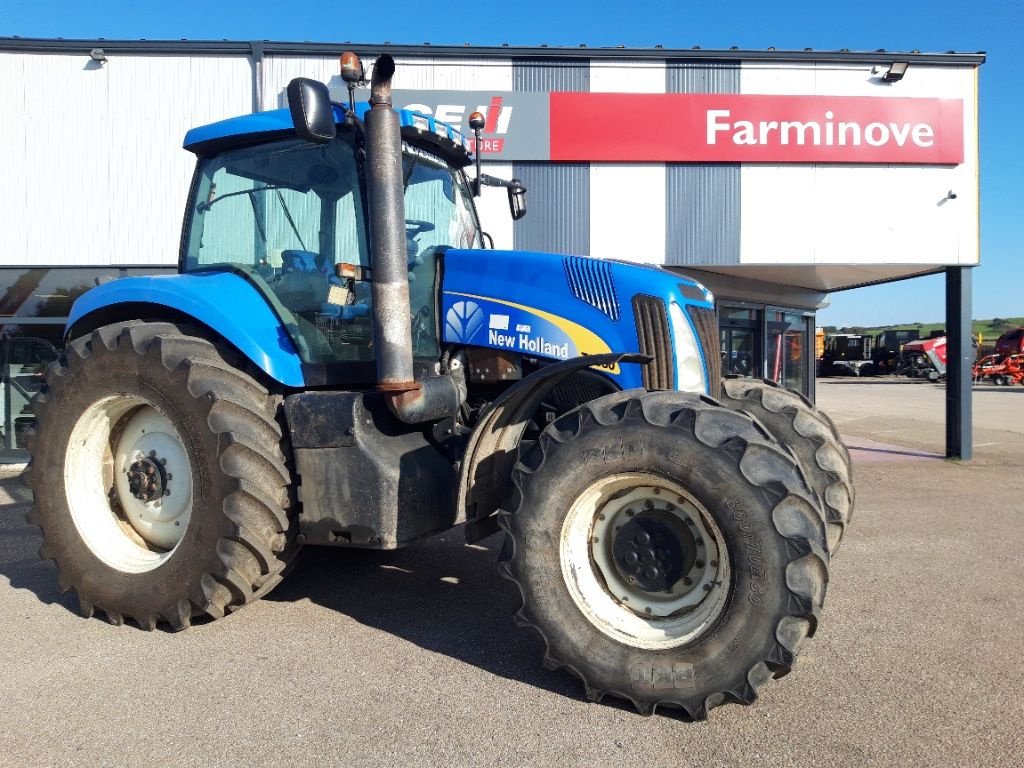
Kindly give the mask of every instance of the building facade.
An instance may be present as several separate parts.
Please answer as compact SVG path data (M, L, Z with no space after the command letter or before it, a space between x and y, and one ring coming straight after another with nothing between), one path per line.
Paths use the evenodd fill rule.
M386 50L397 59L397 105L432 113L466 131L471 110L487 115L480 150L488 174L521 179L529 191L530 215L513 224L502 189L487 189L477 206L496 247L544 250L663 265L701 279L717 296L725 371L770 378L813 394L815 313L830 291L978 265L977 73L984 56L972 54L513 48L218 42L77 41L0 38L0 98L9 118L0 122L0 155L7 183L0 185L0 298L4 361L2 448L17 452L32 415L25 409L60 341L63 322L75 297L99 282L131 274L175 271L181 221L195 159L180 147L187 128L239 114L279 108L288 81L300 75L325 81L339 100L347 99L337 60L346 48L360 53L369 72L375 55Z

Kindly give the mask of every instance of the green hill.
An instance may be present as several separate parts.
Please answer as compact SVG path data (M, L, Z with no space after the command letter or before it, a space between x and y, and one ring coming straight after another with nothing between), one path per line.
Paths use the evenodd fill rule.
M946 324L939 322L931 323L908 323L892 325L867 327L863 326L847 327L824 326L825 333L849 333L875 335L887 330L918 330L922 338L927 338L933 330L943 329ZM984 343L991 343L1004 332L1024 325L1024 317L1013 317L1009 318L994 318L986 320L972 320L974 336L981 333Z

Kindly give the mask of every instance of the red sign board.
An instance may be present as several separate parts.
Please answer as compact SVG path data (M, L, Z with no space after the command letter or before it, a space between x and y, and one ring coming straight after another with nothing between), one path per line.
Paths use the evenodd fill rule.
M964 161L962 99L721 94L627 94L552 92L550 96L550 157L551 161L603 162L875 163L957 165Z

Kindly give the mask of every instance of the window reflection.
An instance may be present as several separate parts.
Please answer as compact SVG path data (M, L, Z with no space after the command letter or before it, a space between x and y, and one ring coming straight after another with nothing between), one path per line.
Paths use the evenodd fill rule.
M761 323L762 311L758 309L742 308L724 306L720 308L719 318L723 373L737 375L749 378L759 378L763 376L761 346Z

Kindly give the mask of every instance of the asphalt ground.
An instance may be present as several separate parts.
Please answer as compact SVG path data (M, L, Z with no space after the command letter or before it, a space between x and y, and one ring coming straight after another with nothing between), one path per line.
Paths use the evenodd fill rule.
M24 522L27 495L10 471L0 487L0 766L63 766L570 766L1020 766L1023 758L1024 609L1021 543L1024 526L1024 387L976 391L978 456L963 465L934 458L942 449L942 388L878 381L819 381L819 399L848 436L856 469L857 505L854 522L835 561L820 630L805 646L792 675L766 684L756 705L716 708L707 722L690 724L669 715L639 716L623 705L587 703L575 678L541 668L538 643L510 621L517 597L494 567L497 545L466 547L458 531L397 553L372 553L307 549L286 581L271 596L223 620L178 633L141 631L77 617L72 599L58 593L54 566L37 560L39 534Z

